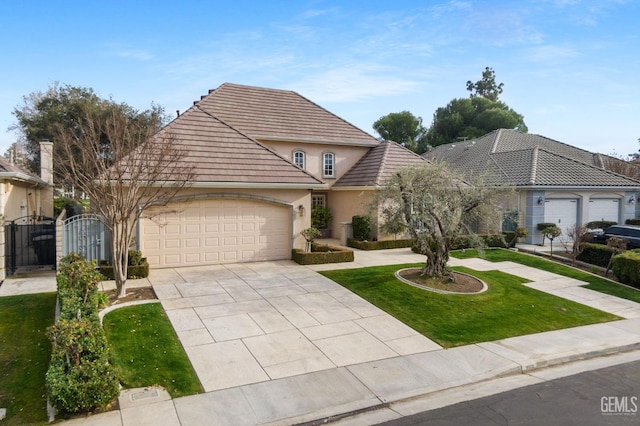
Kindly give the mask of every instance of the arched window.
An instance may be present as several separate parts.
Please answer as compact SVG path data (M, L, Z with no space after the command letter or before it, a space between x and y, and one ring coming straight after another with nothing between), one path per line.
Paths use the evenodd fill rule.
M323 177L330 178L335 177L335 155L332 153L323 153Z
M303 169L305 169L306 158L305 157L305 152L297 150L299 151L293 151L293 163Z

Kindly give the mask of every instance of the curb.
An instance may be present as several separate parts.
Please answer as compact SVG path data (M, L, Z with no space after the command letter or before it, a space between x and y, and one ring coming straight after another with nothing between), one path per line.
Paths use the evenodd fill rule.
M449 391L469 385L486 383L492 380L510 377L523 376L533 372L547 368L608 356L613 354L631 352L636 350L640 350L640 341L633 344L601 349L579 354L567 356L563 356L530 364L523 365L513 361L515 363L519 365L519 368L509 369L490 376L486 375L478 377L480 380L471 380L454 384L450 386L445 386L419 394L385 401L377 404L351 411L334 414L312 420L306 420L309 415L304 415L281 419L267 424L290 424L298 426L315 426L322 425L350 418L362 414L382 409L389 408L394 404L408 402L432 396L440 392Z

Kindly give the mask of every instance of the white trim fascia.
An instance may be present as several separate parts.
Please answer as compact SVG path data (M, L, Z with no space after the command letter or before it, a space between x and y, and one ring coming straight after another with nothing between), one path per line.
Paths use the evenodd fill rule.
M513 188L516 190L556 190L573 191L577 190L586 191L636 191L640 190L640 185L636 186L571 186L517 186Z
M280 183L262 183L240 182L188 182L182 187L187 188L226 188L249 189L300 189L304 190L309 189L329 189L329 185L323 183L313 184ZM151 187L174 187L177 185L172 181L157 181L152 183ZM108 183L108 181L97 181L100 182Z
M24 173L16 172L0 172L0 179L15 180L28 183L31 183L44 186L54 186L51 184L49 184L41 179Z
M324 183L312 184L279 183L262 183L240 182L191 182L186 185L186 187L193 188L236 188L259 189L328 189L330 186Z
M379 187L373 186L342 186L338 187L334 186L330 188L333 191L352 191L356 190L361 191L374 191L379 189Z
M373 147L377 146L381 142L367 142L345 141L328 140L308 138L296 138L281 136L255 135L251 135L252 138L261 141L286 142L291 142L310 143L315 144L338 145L348 146L367 147Z

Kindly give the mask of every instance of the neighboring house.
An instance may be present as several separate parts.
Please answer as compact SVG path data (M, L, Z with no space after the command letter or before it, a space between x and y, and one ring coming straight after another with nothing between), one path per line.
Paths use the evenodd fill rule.
M18 224L25 224L35 219L32 218L42 216L53 217L53 205L52 142L41 142L41 176L38 177L13 164L6 158L0 156L0 213L5 223L16 220Z
M52 218L53 214L53 181L52 154L53 144L49 141L40 143L41 155L41 176L38 177L13 164L6 158L0 156L0 215L4 225L12 222L17 225L32 225L40 222L43 217ZM6 276L5 266L10 259L9 253L13 252L13 260L19 253L20 259L29 264L33 260L35 264L35 253L30 240L15 239L11 240L10 233L6 233L3 225L0 229L0 281L4 280ZM5 255L9 256L5 260Z
M543 237L537 229L537 223L556 223L567 239L568 229L576 225L584 225L592 221L606 220L621 223L638 215L638 197L640 190L640 181L609 171L604 169L607 156L592 153L542 136L522 133L515 130L499 129L475 140L470 140L438 146L423 155L427 159L445 162L468 179L480 176L490 185L507 185L515 187L517 195L503 204L503 229L512 229L518 226L526 228L529 234L525 242L540 243Z
M397 144L390 142L382 142L295 92L238 85L226 83L215 89L160 131L171 135L188 153L184 161L195 166L195 179L168 206L157 206L144 212L139 227L138 242L143 253L153 267L164 267L286 259L291 257L291 248L305 247L300 231L311 226L311 210L314 205L330 207L333 216L332 229L334 238L343 238L343 222L350 222L353 215L368 213L371 191L399 166L426 160Z

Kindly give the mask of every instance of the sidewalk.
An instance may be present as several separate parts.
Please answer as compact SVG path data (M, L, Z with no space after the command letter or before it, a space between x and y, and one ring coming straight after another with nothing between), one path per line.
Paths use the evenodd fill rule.
M640 305L579 287L580 282L510 262L492 263L477 259L451 259L451 264L483 270L497 269L532 280L529 286L613 313L627 319L447 349L442 348L387 315L372 305L318 274L317 270L419 262L424 259L405 248L375 252L355 251L355 263L303 267L288 261L177 269L155 270L149 278L184 346L207 393L174 399L154 390L124 392L121 396L120 410L67 422L71 424L111 425L210 425L292 424L333 419L343 414L378 409L381 415L390 415L388 407L403 406L407 413L427 396L432 398L484 387L496 379L525 385L539 369L574 361L640 349ZM373 415L360 423L357 417L346 419L344 423L363 424L386 420ZM628 356L640 358L640 350Z

